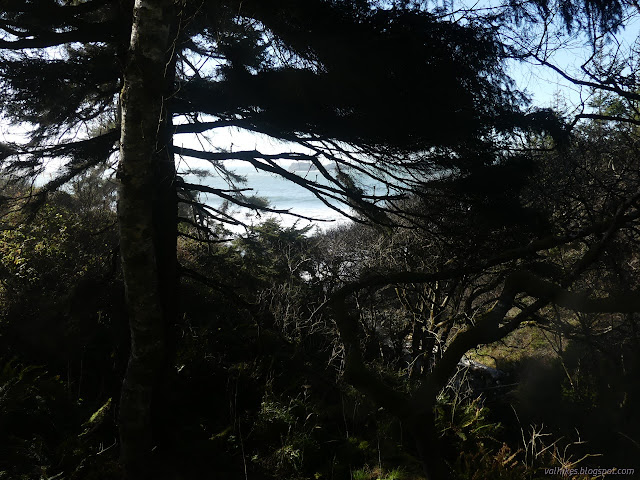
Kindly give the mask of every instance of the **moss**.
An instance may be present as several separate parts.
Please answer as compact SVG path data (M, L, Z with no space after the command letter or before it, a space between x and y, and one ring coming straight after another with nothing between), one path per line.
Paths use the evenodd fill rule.
M489 345L485 345L477 349L469 354L470 357L488 366L502 370L508 371L516 369L524 360L531 358L537 358L551 360L558 357L542 330L538 327L531 325L527 325L522 328L515 330L502 340Z

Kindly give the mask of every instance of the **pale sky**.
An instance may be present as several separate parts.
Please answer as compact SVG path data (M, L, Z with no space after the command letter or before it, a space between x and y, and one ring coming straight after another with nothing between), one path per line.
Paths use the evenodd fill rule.
M533 105L543 107L556 107L558 94L564 98L568 105L570 114L572 106L577 105L588 99L588 91L571 84L549 68L527 62L513 62L508 63L508 73L515 81L518 88L532 97ZM299 146L273 140L265 136L233 128L221 128L198 137L191 135L176 135L175 140L176 146L201 149L251 150L256 149L268 154L294 150L298 152L309 153ZM556 52L550 55L550 61L573 76L582 77L580 66L590 56L590 49L584 47L584 39L570 40L561 38L557 41L567 42ZM630 19L625 30L617 36L622 50L627 49L636 42L640 31L640 19L637 15ZM0 125L0 141L21 143L24 139L20 127L10 126L4 120ZM188 165L193 168L206 168L209 162L188 158ZM58 162L52 162L47 168L48 173L56 170Z
M571 107L578 106L590 96L587 88L575 85L548 67L528 62L509 62L508 71L521 91L525 91L532 99L533 105L544 107L557 107L557 99L558 95L564 98L571 113ZM581 69L582 64L589 59L592 53L591 48L585 46L586 38L570 39L566 38L557 39L558 47L557 51L550 53L549 61L573 77L579 79L584 79L584 74ZM627 20L626 27L607 42L607 48L611 50L619 47L620 54L624 57L635 44L638 50L637 40L640 35L640 14L635 14ZM610 56L604 56L603 61L611 60Z

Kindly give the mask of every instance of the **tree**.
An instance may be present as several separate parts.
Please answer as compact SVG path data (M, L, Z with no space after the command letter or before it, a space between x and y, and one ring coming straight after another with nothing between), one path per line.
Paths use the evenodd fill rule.
M325 200L346 199L363 213L361 218L345 212L355 220L391 224L390 212L411 226L437 220L402 208L406 194L429 198L433 191L423 188L424 180L440 174L443 186L494 171L494 163L509 164L514 158L504 154L505 139L516 130L539 129L554 119L546 113L527 115L519 109L520 98L509 87L501 65L503 50L493 31L478 20L466 24L444 20L418 6L369 1L255 2L192 2L104 0L30 2L6 0L1 3L2 111L14 123L31 127L28 142L1 145L6 174L36 178L49 158L66 159L60 174L33 193L30 204L36 207L48 194L92 166L113 160L119 147L119 208L120 243L131 328L131 356L120 405L121 450L129 476L139 477L152 444L152 418L172 353L165 342L179 311L176 284L179 272L175 254L178 231L178 201L184 201L208 213L209 221L232 221L226 211L194 201L187 191L207 192L244 207L264 209L233 186L226 191L184 182L176 172L175 155L209 160L219 170L224 159L237 159L301 185ZM225 127L243 128L302 145L309 153L262 154L256 151L207 151L174 147L174 135L199 133ZM329 185L320 184L287 171L275 161L287 159L312 161ZM370 175L389 185L388 195L368 195L355 187L351 172ZM336 163L337 174L327 171L321 159ZM194 223L195 230L207 229L207 223Z
M171 1L155 2L139 0L134 5L130 47L124 70L121 97L121 125L119 174L118 215L124 282L128 306L131 335L131 353L123 384L120 403L120 422L121 454L129 478L141 478L145 476L152 446L151 403L161 375L165 354L167 320L176 315L174 303L166 300L172 295L176 274L175 256L176 198L166 180L158 181L157 173L167 174L175 170L167 136L168 116L164 108L165 88L165 72L172 31L173 6ZM172 235L157 235L167 231L162 226L164 218L173 230ZM161 203L163 208L154 208L154 203Z
M560 150L529 149L535 168L528 172L524 187L509 200L514 204L534 205L548 226L538 232L524 239L488 221L477 223L482 213L459 220L463 233L451 222L430 225L412 236L403 231L385 235L355 233L359 254L370 261L336 260L335 270L345 272L334 284L322 310L336 321L345 348L345 379L402 421L412 433L428 473L434 478L446 478L450 474L438 450L439 441L433 417L437 397L455 372L462 357L474 348L501 340L527 322L535 322L574 338L579 337L595 344L605 328L596 320L584 321L585 313L606 323L608 329L635 337L638 307L636 278L628 271L637 250L638 178L635 166L637 143L625 130L603 129L597 122L575 131L571 143ZM363 337L373 337L388 317L394 320L401 341L406 341L412 331L411 362L425 360L409 392L389 381L371 364ZM445 210L435 200L418 207L427 219L448 213L452 219L460 210L452 201ZM456 196L463 209L478 207L483 202L464 203L465 196ZM544 145L544 139L534 138L529 148ZM626 354L630 364L636 364L635 356ZM379 310L378 318L371 319L373 309ZM628 409L625 418L636 418ZM396 371L405 365L390 365ZM629 388L629 398L636 394Z
M633 127L606 129L601 122L612 121L635 126L637 94L632 56L614 55L614 61L604 67L593 60L604 57L594 52L602 39L620 27L620 14L629 5L614 3L597 6L586 4L583 12L580 5L560 2L565 29L583 21L590 31L594 54L583 67L586 79L575 77L555 66L544 56L549 39L517 45L516 54L526 59L530 56L575 84L621 96L596 112L578 113L572 126L582 118L600 121L574 133L574 147L562 149L553 157L556 179L539 180L541 189L524 188L518 192L530 192L520 201L545 213L541 230L527 229L528 241L510 233L503 244L498 243L502 232L485 217L486 228L477 232L473 223L464 220L459 223L473 241L471 248L451 252L445 265L429 265L427 272L399 271L394 275L368 271L360 272L361 277L337 290L326 305L338 324L346 348L346 375L353 383L410 425L418 425L414 437L435 479L446 476L446 468L438 457L434 426L426 418L418 419L420 412L431 415L436 398L466 351L479 345L497 341L532 317L548 322L539 311L550 304L579 313L628 313L629 324L608 318L620 330L634 332L632 312L638 312L631 280L619 284L602 264L609 261L608 268L618 272L625 269L613 259L614 245L626 244L625 251L633 251L636 240L633 233L637 219L637 178L627 159L635 149L626 142L637 137ZM408 396L390 387L369 368L359 347L358 320L363 314L355 305L362 304L361 292L392 286L401 292L416 284L438 285L448 283L460 288L458 296L486 301L487 293L493 302L491 309L473 308L480 316L460 327L447 344L448 328L443 342L447 348L441 352L419 387ZM482 191L483 175L477 173L456 183L464 185L447 202L444 212L448 211L446 239L456 238L453 202L462 202L461 211L475 209L482 220L482 207L489 202L486 212L495 215L499 193ZM525 149L547 149L549 144L538 138L524 145ZM573 252L569 257L562 256L563 266L549 249L559 248ZM548 35L552 25L552 12L542 5L546 18L544 35ZM586 140L588 131L599 127L598 144ZM576 150L592 161L587 168L575 160ZM605 167L597 156L605 150L611 162ZM610 139L611 131L620 136L620 151ZM422 213L433 211L438 201L420 207ZM591 298L587 292L604 289L599 299ZM430 231L441 233L438 223L428 223ZM605 172L615 164L621 167L617 173ZM526 5L515 14L529 16ZM485 284L474 284L473 278L485 278ZM440 337L438 330L430 329L429 335ZM530 170L525 179L539 178ZM479 233L484 241L479 243L472 233ZM436 211L429 218L441 218L441 211ZM482 246L502 253L493 255ZM601 281L595 280L593 272L599 272ZM562 332L573 331L564 323ZM494 166L484 172L498 173ZM508 211L505 216L513 220L514 214ZM511 200L521 194L510 192Z

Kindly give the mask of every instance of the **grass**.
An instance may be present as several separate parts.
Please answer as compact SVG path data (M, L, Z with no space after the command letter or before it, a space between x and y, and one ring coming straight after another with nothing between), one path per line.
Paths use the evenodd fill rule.
M534 326L527 326L516 330L499 342L479 348L474 352L469 353L470 357L488 366L503 370L507 370L527 359L533 358L544 359L551 359L557 356L548 340L540 329Z

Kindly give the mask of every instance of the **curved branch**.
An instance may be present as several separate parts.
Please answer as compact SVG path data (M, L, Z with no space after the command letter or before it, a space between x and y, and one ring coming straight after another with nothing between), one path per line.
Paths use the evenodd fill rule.
M341 338L345 347L345 364L344 377L347 382L372 399L379 405L385 408L393 414L400 418L404 418L410 414L408 402L404 395L385 383L364 363L360 349L357 331L357 319L349 314L349 309L344 298L335 297L331 303L331 310Z
M334 295L346 297L351 294L366 288L379 288L392 284L423 283L454 278L464 275L481 272L488 268L521 258L584 238L595 233L604 233L611 232L613 227L621 228L640 217L640 209L632 213L624 215L618 213L612 218L592 224L579 232L561 236L551 236L531 241L528 245L509 250L488 259L469 265L454 267L433 272L400 272L381 275L372 275L340 288ZM584 266L585 262L580 265Z

